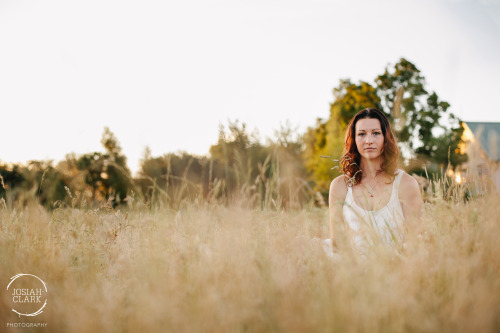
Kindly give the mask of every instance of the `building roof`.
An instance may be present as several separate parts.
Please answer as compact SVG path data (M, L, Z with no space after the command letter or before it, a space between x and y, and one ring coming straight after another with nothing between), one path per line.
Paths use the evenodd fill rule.
M500 122L465 122L471 131L473 132L474 136L479 142L481 146L484 150L490 159L496 161L500 160Z

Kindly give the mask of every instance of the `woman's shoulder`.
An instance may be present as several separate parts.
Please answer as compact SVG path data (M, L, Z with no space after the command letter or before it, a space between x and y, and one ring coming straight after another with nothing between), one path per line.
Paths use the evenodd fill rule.
M330 185L329 196L334 199L337 200L343 200L345 197L347 193L348 187L348 177L345 175L340 175L333 180Z
M334 187L337 188L344 188L347 190L349 179L346 175L342 174L343 175L340 175L331 181L330 188Z
M405 194L412 195L416 193L416 192L420 193L420 188L418 183L416 179L407 173L402 170L397 171L402 172L401 181L399 187L399 192L404 195Z

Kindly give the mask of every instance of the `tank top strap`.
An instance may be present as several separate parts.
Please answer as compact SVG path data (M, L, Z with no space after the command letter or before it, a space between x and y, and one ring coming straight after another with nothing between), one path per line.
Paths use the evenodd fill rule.
M399 191L399 188L402 177L404 173L404 171L400 169L398 169L393 184L393 194L397 195L394 197L398 198L397 197Z
M347 191L345 199L345 203L351 204L354 199L353 196L352 192L352 188L351 186L347 186Z

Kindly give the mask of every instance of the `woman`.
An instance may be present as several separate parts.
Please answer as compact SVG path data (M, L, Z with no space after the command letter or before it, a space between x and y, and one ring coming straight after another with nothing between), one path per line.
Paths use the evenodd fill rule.
M358 112L349 123L345 139L344 154L341 159L341 169L343 174L332 181L329 194L329 207L331 240L329 246L333 245L339 239L336 234L339 226L345 226L343 234L353 246L364 252L372 245L380 242L391 245L401 243L403 239L403 225L408 223L419 222L423 204L419 186L416 180L402 170L397 169L399 151L387 117L379 109L367 108Z

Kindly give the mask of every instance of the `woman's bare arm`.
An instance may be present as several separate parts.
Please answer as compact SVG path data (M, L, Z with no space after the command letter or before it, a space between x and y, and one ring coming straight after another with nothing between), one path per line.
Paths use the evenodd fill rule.
M343 218L342 211L344 202L347 192L347 185L346 178L343 174L333 180L330 185L329 196L329 213L330 235L333 243L335 243L335 226L342 222L343 222Z
M405 217L405 221L409 223L420 223L423 207L423 203L420 188L417 181L411 176L405 173L402 178L399 190L399 198L402 205L403 211Z

